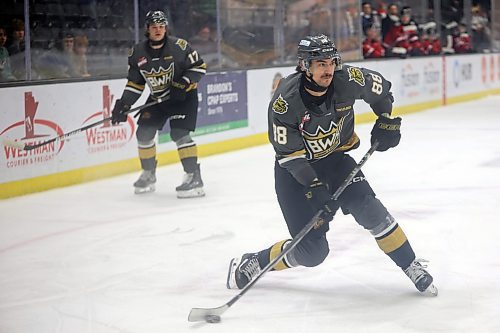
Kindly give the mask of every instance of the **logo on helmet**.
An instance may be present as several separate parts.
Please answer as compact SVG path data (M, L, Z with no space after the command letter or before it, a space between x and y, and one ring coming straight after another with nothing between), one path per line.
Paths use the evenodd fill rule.
M159 24L167 26L168 25L168 21L166 16L164 12L160 11L151 11L146 14L146 25L148 26L152 24Z

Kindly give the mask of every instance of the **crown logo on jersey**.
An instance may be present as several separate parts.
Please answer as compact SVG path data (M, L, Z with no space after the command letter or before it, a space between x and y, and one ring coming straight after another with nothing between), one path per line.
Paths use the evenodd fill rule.
M282 96L281 93L273 103L272 108L275 113L279 114L283 114L287 112L288 110L288 104Z
M365 79L363 74L359 68L355 67L348 67L347 72L348 70L349 77L349 81L354 81L360 85L361 86L365 86Z
M340 133L342 129L346 117L342 117L337 125L332 120L330 123L328 129L324 129L319 125L315 127L315 133L310 133L304 130L302 133L307 151L313 157L311 158L319 159L329 155L332 152L340 145Z
M174 65L172 62L169 67L166 69L161 66L157 69L153 67L150 71L142 70L140 71L143 76L153 92L163 91L169 87L172 81L174 73Z
M331 121L329 125L328 129L325 130L321 125L317 125L315 128L315 132L313 133L308 132L305 130L303 130L303 134L304 138L308 140L311 139L315 140L330 136L336 132L338 127L342 127L343 122L343 118L342 117L338 125L334 123L336 122Z

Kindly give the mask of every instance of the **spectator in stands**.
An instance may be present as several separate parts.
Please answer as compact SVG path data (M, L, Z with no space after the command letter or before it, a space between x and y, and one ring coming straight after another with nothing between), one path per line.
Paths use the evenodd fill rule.
M385 56L385 50L380 39L378 32L373 25L366 28L366 37L363 43L363 56L365 59L370 58L380 58Z
M204 25L198 30L197 34L189 39L190 44L199 52L203 55L216 52L217 48L216 41L212 33L212 30L209 25Z
M442 47L440 39L435 30L436 24L435 22L429 22L422 25L422 34L421 38L422 44L422 49L425 55L438 55L442 53Z
M419 27L419 25L418 23L415 19L412 13L412 8L409 6L403 6L400 13L400 19L401 17L401 16L406 15L408 16L410 22L416 26Z
M383 47L385 48L387 57L391 57L394 56L403 58L407 56L408 42L408 38L403 29L400 19L399 14L396 12L398 8L396 4L391 4L388 9L387 15L382 21L382 35Z
M22 20L18 19L14 19L12 22L12 40L8 48L9 53L10 55L14 55L18 53L23 53L25 49L25 34L24 23Z
M373 12L372 5L371 3L367 2L363 2L361 5L361 11L362 9L361 16L361 27L363 28L363 32L366 37L366 31L370 28L372 28L375 23L375 16Z
M454 21L456 22L460 22L463 16L462 5L459 0L441 0L441 10L443 22L445 24L447 24Z
M381 28L382 40L385 40L386 36L395 25L399 25L400 21L399 16L399 10L397 5L395 4L390 4L387 9L387 12L382 8L379 12L382 18L381 24Z
M403 31L405 37L405 41L399 46L405 47L407 51L407 55L412 56L420 56L424 55L420 39L418 25L415 20L412 19L411 12L411 7L406 6L401 10L401 14L400 18Z
M75 70L74 63L74 35L70 32L61 32L58 45L55 49L51 50L42 56L40 58L37 62L38 71L42 79L79 77Z
M490 36L489 21L486 13L480 5L477 5L472 8L471 26L472 30L472 40L474 49L478 52L483 52L491 48Z
M87 54L89 42L87 36L83 35L79 35L74 38L74 56L72 57L73 61L73 65L74 71L77 76L85 77L89 77L90 75L88 71L87 62Z
M460 23L455 31L453 37L453 49L455 54L472 53L473 51L472 43L470 35L467 32L467 28L465 24Z
M19 19L14 19L11 26L12 34L11 33L12 38L10 43L7 48L10 56L10 58L12 73L15 77L19 79L23 79L26 77L25 62L25 37L24 22Z
M16 79L12 74L10 63L10 59L8 51L5 47L7 39L7 33L5 28L0 27L0 82L16 80Z

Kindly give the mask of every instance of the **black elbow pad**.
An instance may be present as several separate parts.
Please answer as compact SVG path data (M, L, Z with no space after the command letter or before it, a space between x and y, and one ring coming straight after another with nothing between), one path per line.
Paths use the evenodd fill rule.
M377 116L381 116L384 113L391 114L392 110L392 105L394 101L393 95L390 91L385 97L378 101L370 105L372 109Z

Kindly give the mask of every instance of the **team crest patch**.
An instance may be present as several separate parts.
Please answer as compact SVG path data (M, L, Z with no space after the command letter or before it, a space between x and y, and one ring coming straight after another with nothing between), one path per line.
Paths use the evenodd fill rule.
M179 46L183 51L186 50L187 45L187 41L183 39L179 39L176 41L176 45L180 45Z
M361 86L365 86L365 79L360 69L356 67L350 67L347 69L349 76L349 81L354 81L360 85Z
M288 102L286 102L283 98L281 94L280 94L278 98L273 102L272 107L273 111L278 114L283 114L287 112L288 108Z

